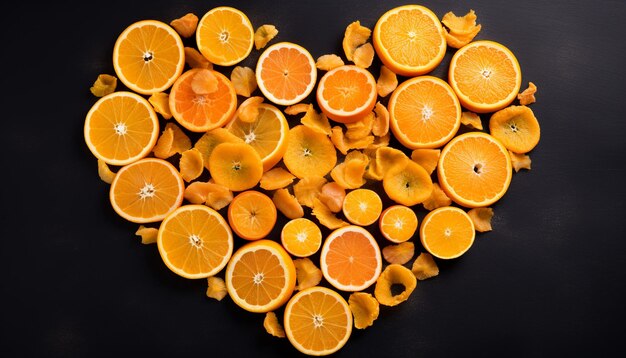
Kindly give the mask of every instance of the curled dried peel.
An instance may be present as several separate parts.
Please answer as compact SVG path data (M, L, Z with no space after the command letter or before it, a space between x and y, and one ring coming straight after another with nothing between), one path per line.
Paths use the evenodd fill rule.
M198 23L199 19L195 14L191 13L187 13L187 14L177 19L171 21L170 24L176 31L179 35L185 38L189 38L195 33Z
M369 38L371 34L371 30L366 27L360 25L360 21L357 20L348 25L345 31L343 40L342 45L346 57L349 61L353 61L353 57L354 53L358 47L366 43Z
M529 155L516 153L509 151L510 156L513 169L517 172L522 169L532 170L531 169L531 159Z
M412 151L411 156L411 160L417 163L421 166L431 175L438 165L439 158L441 151L440 149L417 149Z
M389 130L390 116L388 111L386 107L379 102L378 101L374 108L374 117L371 130L372 134L378 137L382 137L388 134Z
M478 114L471 112L467 111L463 111L461 117L461 124L462 124L471 128L481 130L483 129L482 122Z
M172 118L172 115L169 104L169 94L161 92L159 92L151 95L148 100L153 107L155 111L161 115L164 119L168 120Z
M154 228L146 227L142 225L140 225L138 229L134 234L141 237L141 243L144 244L149 244L156 243L158 234L158 229Z
M367 182L364 177L370 160L368 156L358 151L353 151L348 153L343 163L336 166L331 172L331 176L339 186L345 189L354 189L359 188Z
M446 206L450 206L452 202L451 200L445 193L441 188L438 183L433 183L433 189L429 198L424 201L423 204L424 208L431 211L437 208Z
M379 76L377 80L377 91L379 96L385 97L394 91L398 85L397 75L392 71L388 68L382 64Z
M154 154L157 158L166 159L178 153L179 154L191 148L191 142L188 136L182 131L180 127L173 123L167 123L167 124L162 134L159 138L153 150Z
M283 188L275 191L272 197L272 200L278 210L289 219L293 219L300 218L304 216L304 211L301 205L298 201L295 196L291 195L287 188Z
M227 289L225 283L223 279L219 277L212 276L207 278L208 287L206 291L206 296L220 301L228 294Z
M331 182L323 185L321 191L320 195L318 197L321 202L326 205L331 212L336 213L342 210L344 200L346 195L346 191L342 186L335 182Z
M455 48L459 48L471 42L481 29L481 25L476 23L477 16L473 10L470 10L467 14L461 17L456 16L453 12L449 12L444 15L441 21L445 25L444 29L444 33L448 46Z
M185 47L184 50L185 57L185 61L190 68L212 69L213 67L212 63L202 55L199 51L194 48L190 47Z
M237 111L237 116L242 122L251 123L255 121L259 114L259 107L262 102L263 104L264 98L259 96L254 96L249 98L242 102Z
M308 104L305 114L301 119L301 123L305 126L317 132L327 135L331 135L331 127L328 118L322 113L318 113L314 108L312 104Z
M98 158L97 164L98 162L98 172L100 179L104 182L108 184L111 184L116 174L116 173L112 172L107 164L103 160L99 159Z
M233 200L233 193L227 188L221 185L211 182L193 182L186 187L184 191L184 198L192 204L205 204L216 210L219 210L227 206Z
M295 184L293 188L295 196L300 204L309 207L313 208L313 200L318 197L321 192L322 186L328 181L323 177L306 177L301 179Z
M207 132L195 143L194 148L198 149L202 153L203 157L204 164L206 169L209 169L209 164L210 156L212 152L216 146L222 143L241 143L244 141L242 139L236 136L226 129L224 128L217 128Z
M195 94L202 95L207 95L216 92L218 89L219 81L216 76L211 70L207 69L199 69L193 77L191 82L191 86L192 90Z
M411 270L412 272L418 280L424 280L438 275L439 271L438 267L432 255L428 253L421 253L416 259L413 264Z
M248 67L236 66L231 73L230 78L231 82L233 85L237 94L246 97L250 97L253 92L257 89L257 83L255 75L253 70Z
M372 158L370 161L366 176L367 178L377 180L382 180L385 173L397 167L404 167L409 159L402 151L390 147L382 146L375 149L372 154Z
M296 271L296 276L297 284L295 289L300 291L310 287L314 287L320 283L323 276L322 271L308 258L301 258L293 260Z
M363 292L355 292L350 295L348 302L349 306L354 318L354 326L358 329L364 329L373 325L373 322L378 318L379 312L379 303L371 294Z
M388 306L395 306L407 300L415 288L417 283L415 275L408 269L401 265L395 264L391 264L386 267L377 280L374 293L376 298L380 304ZM392 285L400 285L404 286L404 290L400 293L396 295L393 295L391 289Z
M201 204L205 203L210 189L210 183L202 182L193 182L186 187L184 191L184 199L188 201L192 204Z
M349 225L347 222L341 219L337 218L334 214L318 197L313 200L313 207L312 214L319 220L320 224L332 230L345 226Z
M517 98L519 101L521 105L527 105L536 102L535 94L537 90L536 86L533 82L529 82L529 86L525 90L518 94Z
M279 167L270 170L264 173L260 181L260 187L265 190L274 190L284 188L292 183L296 177L292 174L284 169Z
M106 74L100 74L97 78L90 90L93 95L97 97L102 97L109 94L114 92L116 88L117 82L117 78L113 76Z
M382 254L386 261L392 264L396 264L403 265L409 261L410 261L414 254L415 246L413 242L403 242L396 245L392 244L387 246L382 249Z
M360 120L352 123L350 123L345 125L347 130L346 129L345 137L349 140L353 141L362 139L368 136L372 133L373 123L375 117L373 111Z
M375 151L377 148L384 147L388 146L390 141L390 134L388 131L385 135L381 136L376 136L374 137L374 141L365 148L365 151Z
M193 148L183 152L180 159L179 166L181 175L185 181L189 182L197 178L201 175L204 168L203 158L200 152L197 149Z
M316 62L316 66L319 70L328 71L333 69L344 65L344 61L338 56L334 54L328 54L318 57Z
M468 214L472 221L474 225L475 231L482 232L491 231L492 229L491 221L493 217L494 213L493 208L486 208L482 207L480 208L474 208L468 211Z
M274 312L267 312L263 322L263 325L267 333L273 336L280 338L286 338L285 332L276 315Z
M371 145L374 141L374 136L370 135L359 139L353 140L346 137L341 127L337 126L331 128L331 133L330 138L336 149L345 155L352 149L364 149Z
M302 103L298 103L287 107L284 109L284 113L288 115L295 115L303 113L306 113L311 105L311 104Z
M353 61L356 66L363 68L369 68L373 61L375 52L372 44L368 42L360 46L354 51L353 56Z
M263 48L277 35L279 31L274 25L269 24L265 24L257 28L254 35L254 40L255 47L258 51Z

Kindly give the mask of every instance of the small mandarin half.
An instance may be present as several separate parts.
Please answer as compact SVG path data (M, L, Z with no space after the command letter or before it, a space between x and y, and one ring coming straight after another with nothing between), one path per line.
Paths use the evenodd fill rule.
M249 190L236 195L228 207L228 220L231 227L239 237L249 240L257 240L266 237L271 231L276 223L277 215L276 207L271 198L260 192L253 190Z
M372 111L376 103L377 97L377 93L376 80L368 70L352 65L346 65L335 68L328 72L320 79L317 91L317 101L320 108L327 117L335 121L343 123L352 123L361 120Z

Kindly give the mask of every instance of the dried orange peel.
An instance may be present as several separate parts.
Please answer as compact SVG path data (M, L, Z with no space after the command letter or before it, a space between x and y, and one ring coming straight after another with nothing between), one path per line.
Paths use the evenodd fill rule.
M263 325L267 333L275 337L281 338L285 338L286 336L285 332L276 315L275 312L267 312L263 321Z
M206 296L210 298L216 299L217 301L221 301L228 294L225 282L221 277L212 276L207 278L207 282L208 284L206 292Z
M366 27L360 25L360 21L354 21L346 28L342 44L344 52L346 57L349 61L353 61L353 57L358 47L365 44L370 37L372 31Z
M470 210L469 209L468 214L472 221L477 232L482 232L491 231L492 229L491 221L493 217L494 213L493 208L474 208Z
M460 17L455 15L453 12L449 12L444 15L441 21L444 25L445 36L448 46L455 48L459 48L471 42L481 29L481 25L476 23L477 17L474 10L470 10L466 15Z
M114 92L116 88L117 84L117 77L106 74L100 74L97 78L90 90L93 95L97 97L102 97Z
M489 124L490 134L497 139L509 150L516 153L526 153L532 150L538 143L540 139L540 128L539 123L531 109L525 106L510 106L493 114L490 119Z
M256 77L253 70L248 67L237 66L231 71L230 79L235 89L235 91L238 95L246 97L250 97L253 92L257 89L257 84Z
M187 14L181 17L171 21L170 24L176 31L181 37L188 38L194 35L198 24L199 19L195 14L191 13L187 13Z
M424 280L439 275L439 269L432 255L428 253L421 253L416 259L413 264L411 270L412 272L418 280Z
M518 94L517 98L519 101L521 105L527 105L536 102L535 93L537 92L537 88L535 84L533 82L529 82L529 86L525 90Z
M413 242L402 242L402 243L385 246L382 250L382 254L386 261L392 264L404 265L413 258L415 246Z
M509 153L511 160L512 165L515 172L520 172L518 171L522 169L531 170L531 161L532 163L530 156L529 156L525 154L520 154L509 151Z
M364 329L373 325L373 322L379 317L379 303L371 294L364 292L355 292L350 295L348 302L349 306L355 320L353 320L355 328L360 329Z
M338 56L334 54L328 54L318 57L316 62L316 66L319 70L328 71L341 66L345 64L343 60Z
M254 34L254 42L256 50L259 50L265 47L279 32L277 28L273 25L269 24L265 24L257 28Z
M401 265L395 264L391 264L385 268L377 280L374 293L376 298L380 304L387 306L395 306L407 300L417 285L417 281L415 275L407 268ZM402 285L405 289L400 293L393 296L391 289L393 285Z
M145 227L144 225L140 225L138 229L134 234L141 237L141 243L144 244L151 244L156 243L158 235L158 230L157 228Z
M99 159L98 160L98 172L100 179L104 182L108 184L111 184L115 176L115 174L103 160Z
M323 276L322 271L315 265L311 259L307 258L300 258L294 260L294 265L296 269L296 281L297 283L295 289L301 291L307 289L307 288L316 286L320 283Z
M293 219L300 218L304 216L304 211L301 205L298 201L295 196L291 195L288 189L282 188L275 191L272 197L272 201L276 207L276 209L289 219Z

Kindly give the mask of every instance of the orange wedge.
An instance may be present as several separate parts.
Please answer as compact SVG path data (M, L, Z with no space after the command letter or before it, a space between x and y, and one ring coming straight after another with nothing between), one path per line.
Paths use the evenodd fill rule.
M369 189L357 189L349 192L345 197L342 208L343 213L348 221L356 225L365 226L375 223L378 219L382 210L382 201L379 195L375 192Z
M479 207L488 206L494 203L502 197L508 189L512 176L512 166L507 149L497 140L488 134L481 132L470 132L458 136L453 139L442 149L437 169L440 186L449 197L458 204L468 207Z
M406 5L391 9L381 16L374 27L373 36L374 47L383 64L396 73L405 76L416 76L430 72L441 62L446 52L447 46L442 26L438 18L431 10L419 5Z
M185 64L184 46L180 37L176 31L165 23L153 20L144 20L132 24L121 33L114 46L113 53L113 65L118 78L130 89L141 94L151 94L164 91L172 85L182 72Z
M222 66L230 66L238 63L244 59L250 54L253 44L254 30L249 20L245 14L239 10L231 7L222 6L210 10L200 19L196 32L196 42L199 50L211 63Z
M469 249L473 243L475 236L475 230L472 220L466 212L456 207L441 207L430 212L425 216L420 229L420 240L425 249L434 256L443 259L451 259L459 257Z
M448 80L463 106L474 112L485 113L499 110L509 105L516 97L521 86L521 69L515 56L508 48L496 42L483 40L472 42L458 50L452 57L449 69Z
M85 141L93 155L108 164L117 165L126 165L144 157L150 153L157 142L159 131L159 125L157 116L149 102L142 97L130 92L114 92L98 100L92 107L86 117L84 125L84 135Z
M160 221L182 204L184 190L184 183L180 174L174 166L168 162L161 159L151 158L146 158L120 168L110 186L110 199L113 209L121 216L130 221L138 223L147 223Z
M403 205L394 205L384 210L381 215L379 221L379 228L383 236L391 242L400 243L404 242L412 238L417 229L418 221L416 214L411 208Z
M335 166L337 159L336 149L330 139L325 135L312 129L303 125L297 125L290 130L287 148L283 158L284 164L291 173L299 178L312 177L322 177L329 173Z
M234 197L228 208L228 222L235 233L240 237L247 240L257 240L266 237L271 231L276 223L277 215L276 207L271 198L261 192L250 190L241 193Z
M258 184L263 174L263 167L261 158L257 152L249 145L245 143L221 143L214 148L209 159L209 170L212 177L215 182L226 187L232 191L243 191L251 188Z
M315 63L310 53L304 48L296 44L285 42L281 42L270 46L261 54L257 63L256 72L256 77L259 88L266 98L275 104L288 106L299 102L306 98L312 91L316 83L317 77L317 71Z
M289 221L286 223L281 232L281 241L284 248L291 254L298 257L307 257L317 252L321 246L322 236L321 231L317 224L310 220L305 218L298 218Z
M320 79L317 90L317 101L320 108L327 117L335 121L343 123L352 123L361 120L372 111L376 103L377 97L377 90L376 79L365 69L352 65L346 65L335 68L328 72Z
M163 261L170 270L183 277L191 279L204 278L215 275L225 267L231 256L233 249L233 238L230 228L222 216L216 211L203 205L186 205L179 208L166 217L159 227L157 242L159 252Z
M395 137L406 147L411 149L424 148L437 148L448 142L457 132L460 126L462 113L460 103L451 87L444 81L438 78L430 76L413 77L404 82L395 90L390 98L388 106L390 117L390 127Z

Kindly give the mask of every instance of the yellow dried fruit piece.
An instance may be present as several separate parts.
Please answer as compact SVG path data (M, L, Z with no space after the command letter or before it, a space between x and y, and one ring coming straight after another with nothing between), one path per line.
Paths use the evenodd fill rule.
M237 118L243 122L250 123L255 121L259 114L259 105L264 102L264 98L259 96L254 96L249 98L242 102L237 111Z
M471 112L467 111L463 111L461 117L461 124L465 125L465 126L479 130L483 130L482 122L478 114Z
M409 241L396 244L392 244L387 246L382 249L382 254L386 261L392 264L396 264L403 265L410 261L414 254L415 246L413 242L407 242Z
M375 117L373 111L360 120L349 124L345 124L347 131L346 129L345 137L349 140L353 141L362 139L368 136L372 133L374 118Z
M313 199L318 197L321 192L322 186L328 181L323 177L306 177L301 179L295 184L293 188L295 196L300 204L309 207L313 208Z
M253 70L249 67L236 66L231 73L230 78L231 82L233 85L237 94L245 97L249 97L258 87L255 74Z
M345 31L343 40L342 45L346 57L349 61L353 61L353 57L354 53L358 47L366 43L369 38L371 34L371 30L366 27L360 25L360 21L357 20L348 25Z
M378 101L374 108L374 116L371 131L375 136L380 137L387 135L389 131L389 127L390 119L389 113L386 107L379 102Z
M142 225L141 224L135 234L136 235L141 237L141 243L144 244L151 244L156 243L158 235L158 229L154 228L146 227Z
M98 162L98 172L100 179L104 182L108 184L111 184L116 174L116 173L112 172L107 164L103 160L99 159L98 158L97 164Z
M195 32L198 24L199 19L195 14L191 13L187 13L187 14L177 19L171 21L170 24L176 31L181 37L188 38L192 36Z
M353 61L356 66L363 68L369 68L373 61L375 52L372 44L368 42L360 46L354 51L353 56Z
M388 131L385 135L378 137L380 136L375 136L374 141L369 145L365 148L365 151L374 151L378 148L382 147L386 147L389 145L390 139L390 134Z
M255 49L259 50L265 47L279 32L275 26L270 24L265 24L257 28L255 32L254 37Z
M312 104L301 103L300 103L293 105L289 106L284 109L284 113L288 115L295 115L303 113L306 113L311 105Z
M333 69L344 65L344 61L338 56L334 54L328 54L318 57L316 62L316 66L319 70L328 71Z
M305 126L317 132L327 135L331 135L331 127L328 118L322 113L318 113L314 108L312 104L308 104L305 115L301 119L301 123Z
M204 69L200 69L193 77L191 83L191 87L193 92L198 95L207 95L213 93L218 90L219 81L216 76L212 70Z
M385 173L397 167L405 167L409 159L402 151L391 147L381 146L383 147L376 148L372 156L373 157L370 161L366 177L370 179L378 180L382 180Z
M285 338L286 336L285 332L276 315L274 312L267 312L264 319L263 323L264 329L265 327L266 332L273 336L280 338Z
M114 92L116 88L117 82L117 78L113 76L106 74L100 74L97 78L90 90L93 95L97 97L102 97Z
M209 189L211 184L204 182L193 182L186 187L184 191L184 199L188 201L192 204L201 204L205 203L208 195Z
M209 69L209 70L213 69L212 63L201 54L197 49L190 47L185 47L184 50L185 57L185 61L189 66L190 68L194 68Z
M520 93L518 94L517 98L519 101L521 105L527 105L536 102L535 94L537 90L536 86L533 82L529 82L529 87Z
M352 149L364 149L371 145L374 141L374 136L370 135L359 139L353 140L346 137L341 127L336 126L331 128L331 134L330 138L336 149L345 155Z
M423 203L424 208L431 211L437 208L446 206L450 206L452 202L451 200L445 193L441 188L438 183L433 183L433 189L429 198L426 199Z
M307 258L301 258L293 260L296 271L296 275L297 283L295 289L301 291L307 288L317 286L321 281L323 274L321 270L315 265L311 259Z
M225 186L215 183L211 180L209 183L205 204L212 208L216 210L220 210L228 206L233 199L233 193L230 189Z
M385 97L394 91L398 85L397 75L387 67L383 65L381 65L380 73L377 82L377 92L380 97Z
M388 306L395 306L407 300L415 288L417 283L415 275L411 272L412 271L401 265L395 264L391 264L386 267L377 280L375 287L374 294L379 303ZM392 295L391 287L394 285L399 285L404 286L404 290L400 293L396 295Z
M412 272L418 280L424 280L438 275L439 271L438 267L432 255L424 252L419 255L414 262L411 270Z
M437 167L441 151L440 149L417 149L412 151L411 155L411 159L415 162L421 166L431 175Z
M358 151L351 151L346 157L343 163L336 166L331 172L331 176L336 183L345 189L354 189L359 188L367 182L364 177L370 160L368 156Z
M151 95L148 99L149 103L153 106L154 110L161 115L164 119L168 120L172 118L172 114L169 105L169 94L163 92L159 92Z
M197 149L193 148L183 152L180 159L179 166L181 175L186 182L189 182L197 178L201 175L204 168L203 158L200 152Z
M470 10L467 14L461 17L456 16L453 12L449 12L444 15L441 21L445 25L444 29L444 33L448 46L455 48L459 48L471 42L481 29L481 25L476 23L477 16L473 10Z
M264 173L260 181L260 187L265 190L274 190L284 188L292 183L296 177L292 174L283 168L278 167L270 170Z
M154 154L157 158L166 159L178 153L179 154L191 148L191 142L188 136L183 132L179 126L173 123L167 123L167 124L162 134L159 138L153 150Z
M342 210L343 206L343 202L346 196L346 192L344 188L335 182L331 182L323 185L321 191L320 195L318 197L321 202L326 205L331 212L336 213Z
M273 195L272 200L278 210L289 219L293 219L300 218L304 216L304 211L301 205L298 201L295 196L291 195L288 189L284 188L275 191Z
M371 294L364 292L355 292L350 295L348 302L349 306L354 318L354 326L358 329L364 329L373 325L373 322L378 318L379 312L379 303Z
M206 292L206 296L220 301L228 294L227 289L225 283L223 279L219 277L212 276L207 278L208 286Z
M207 132L195 143L194 148L198 149L202 155L204 164L206 169L209 170L209 160L213 150L216 146L222 143L243 143L242 139L236 136L226 129L224 128L217 128Z
M522 169L532 170L531 169L531 160L529 156L525 154L513 153L515 152L509 151L510 156L513 169L517 172Z
M313 203L312 214L319 220L320 224L332 230L345 226L350 225L345 221L336 217L332 211L318 198L314 198Z
M476 231L481 232L491 231L492 229L491 221L493 217L494 213L493 208L480 207L482 208L474 208L468 211L468 214L472 221L474 225Z

